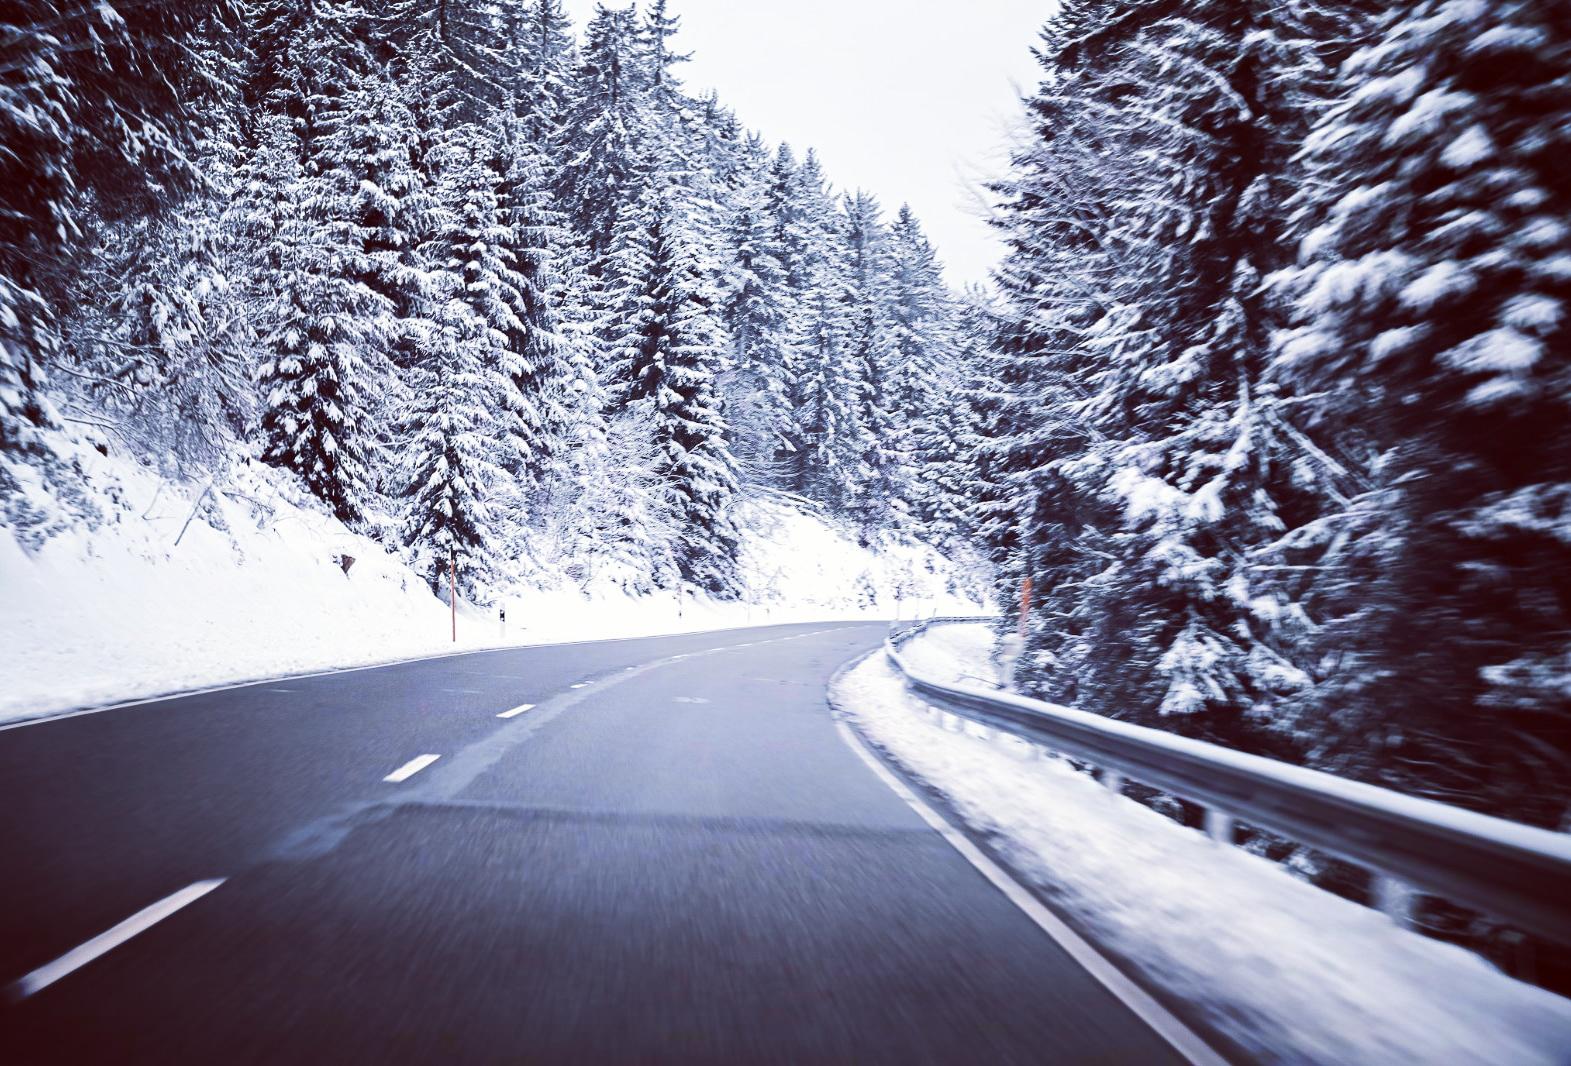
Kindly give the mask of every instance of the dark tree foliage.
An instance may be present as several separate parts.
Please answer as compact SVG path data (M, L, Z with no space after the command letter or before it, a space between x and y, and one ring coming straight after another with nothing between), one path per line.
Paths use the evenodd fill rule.
M1010 253L998 277L1003 294L988 378L978 390L977 519L1000 567L1002 597L1013 602L1027 574L1036 586L1023 674L1029 687L1058 700L1551 825L1563 824L1571 794L1571 742L1565 729L1571 641L1565 513L1571 444L1565 435L1566 180L1562 172L1571 58L1564 3L1310 3L1084 2L1067 3L1042 33L1043 84L1029 102L1033 136L997 190Z
M76 251L96 224L158 212L201 183L190 157L204 130L200 120L204 104L223 90L202 58L213 54L201 46L204 37L244 23L238 4L167 0L138 3L59 4L42 0L18 0L0 14L0 212L0 452L32 451L38 446L34 431L51 421L41 392L45 366L59 355L58 311L70 286Z
M1029 657L1037 684L1057 699L1149 722L1162 715L1186 731L1234 743L1265 744L1247 736L1248 715L1265 716L1297 676L1275 651L1278 590L1240 564L1250 548L1275 538L1297 496L1278 435L1262 411L1262 377L1277 312L1262 295L1260 278L1286 260L1285 171L1303 124L1270 68L1293 49L1270 4L1151 4L1078 5L1044 35L1046 79L1030 106L1038 140L1017 159L1017 177L999 186L1013 249L1000 278L1010 299L1000 340L998 375L1008 391L990 467L1012 485L988 518L1001 549L1010 568L1028 567L1040 589Z
M1341 70L1336 104L1321 117L1304 147L1308 178L1295 201L1303 242L1300 263L1278 279L1296 314L1277 351L1276 379L1302 397L1296 414L1307 433L1344 468L1345 504L1332 510L1307 603L1320 625L1309 642L1316 660L1335 662L1301 704L1304 726L1326 756L1406 787L1559 826L1571 799L1571 344L1565 313L1571 298L1571 182L1563 162L1571 151L1571 8L1563 3L1502 2L1485 5L1436 2L1403 5Z

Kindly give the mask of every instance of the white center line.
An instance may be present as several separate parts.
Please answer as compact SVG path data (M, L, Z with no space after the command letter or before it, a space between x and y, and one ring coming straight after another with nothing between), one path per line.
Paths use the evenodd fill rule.
M533 708L536 704L526 703L497 715L498 718L507 719L517 716Z
M441 756L437 754L423 754L407 763L384 778L385 782L397 783L406 780L438 760Z
M142 910L57 959L27 974L12 985L10 991L15 999L20 1000L59 980L218 887L225 879L219 878L197 882Z

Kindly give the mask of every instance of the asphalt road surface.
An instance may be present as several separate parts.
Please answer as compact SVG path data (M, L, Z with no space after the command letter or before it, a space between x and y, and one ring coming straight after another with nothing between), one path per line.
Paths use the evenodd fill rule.
M0 1012L0 1063L332 1063L1179 1063L1177 1055L983 878L862 763L837 734L823 695L831 673L883 639L883 625L820 624L498 651L255 685L0 730L0 982L12 993ZM98 936L171 896L170 913L76 968Z

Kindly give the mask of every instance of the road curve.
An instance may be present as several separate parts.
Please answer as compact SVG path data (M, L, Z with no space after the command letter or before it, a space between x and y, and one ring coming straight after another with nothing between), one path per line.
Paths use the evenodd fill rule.
M14 995L0 1011L0 1063L1031 1063L1179 1063L1179 1057L967 863L861 763L837 735L823 696L831 672L882 641L882 625L823 624L501 651L256 685L0 731L0 980ZM107 948L92 939L162 900L166 909Z

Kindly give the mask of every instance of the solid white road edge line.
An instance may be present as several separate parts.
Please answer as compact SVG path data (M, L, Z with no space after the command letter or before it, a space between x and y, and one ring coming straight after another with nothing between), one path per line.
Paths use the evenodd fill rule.
M835 722L844 740L880 779L1033 922L1062 947L1068 954L1193 1066L1229 1066L1228 1062L1174 1015L1130 979L915 794L870 751L859 736L843 721Z
M24 998L57 981L215 889L225 881L224 877L197 882L142 910L57 959L31 972L14 983L12 989L15 999Z
M527 703L518 706L510 710L500 713L496 717L503 719L507 719L515 717L529 710L533 709L536 705L531 703Z
M408 762L392 773L383 778L384 782L398 783L406 780L438 760L441 756L437 754L423 754Z

